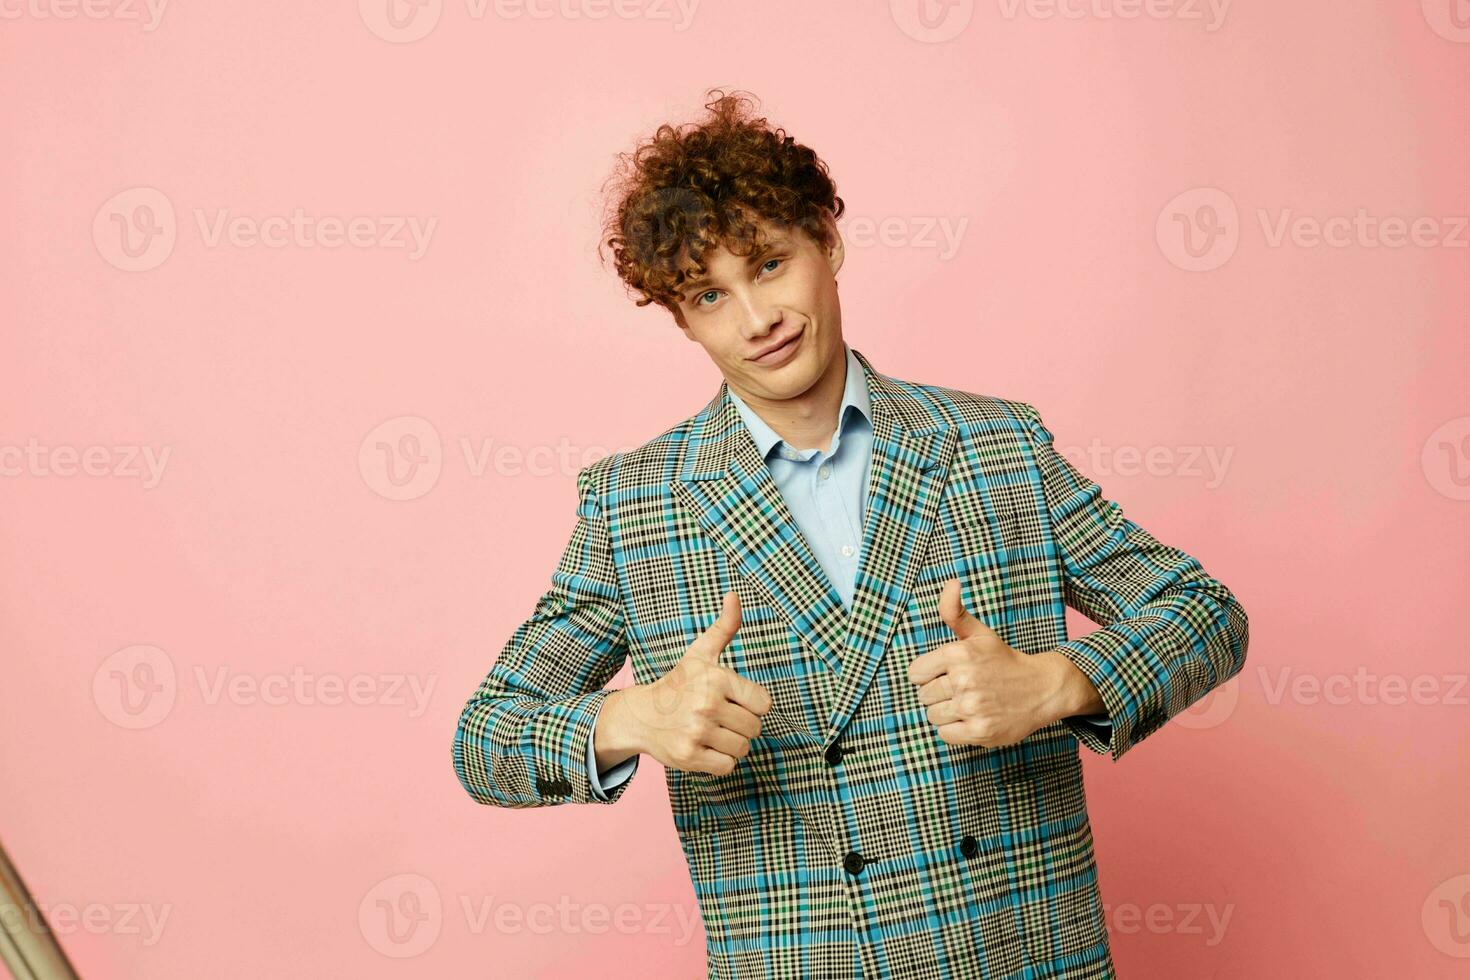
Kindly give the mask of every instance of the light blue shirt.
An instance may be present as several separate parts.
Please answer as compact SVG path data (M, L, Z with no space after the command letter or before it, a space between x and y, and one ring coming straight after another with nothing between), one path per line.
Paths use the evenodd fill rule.
M838 425L827 450L792 448L730 388L729 394L809 548L848 609L852 603L861 548L872 447L871 404L864 369L847 347L844 393L838 414ZM587 754L592 795L599 800L633 775L639 755L635 755L599 775L595 760L595 718ZM1106 713L1081 717L1099 726L1105 738L1111 729Z
M849 348L846 353L846 379L838 416L838 425L827 451L792 448L731 389L730 395L806 543L840 596L846 609L851 607L861 546L866 503L865 496L872 456L871 405L864 370Z

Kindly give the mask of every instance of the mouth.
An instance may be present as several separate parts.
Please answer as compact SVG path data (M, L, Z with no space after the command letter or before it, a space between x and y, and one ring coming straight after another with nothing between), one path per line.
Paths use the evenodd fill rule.
M759 354L748 359L763 366L773 366L783 363L794 355L804 335L804 325L787 339L773 347L769 347Z

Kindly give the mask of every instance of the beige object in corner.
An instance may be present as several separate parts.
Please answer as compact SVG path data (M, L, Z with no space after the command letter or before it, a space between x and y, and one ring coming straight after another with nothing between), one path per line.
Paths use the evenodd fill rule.
M0 957L16 980L77 980L77 976L6 853L0 843Z

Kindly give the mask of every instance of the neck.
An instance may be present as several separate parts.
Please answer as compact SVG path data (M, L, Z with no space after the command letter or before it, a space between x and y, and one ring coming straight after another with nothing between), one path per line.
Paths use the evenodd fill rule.
M827 450L837 427L839 410L846 384L847 356L845 347L838 347L838 355L821 376L807 391L793 398L781 400L770 400L740 392L741 399L792 448Z

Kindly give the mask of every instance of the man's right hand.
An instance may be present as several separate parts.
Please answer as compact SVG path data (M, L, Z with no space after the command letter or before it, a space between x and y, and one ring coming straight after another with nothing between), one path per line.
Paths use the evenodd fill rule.
M771 709L771 697L764 687L719 664L719 656L740 626L739 596L733 591L725 593L720 617L689 646L678 663L658 680L612 692L605 702L595 730L595 749L599 770L608 768L637 752L647 752L667 768L727 776L750 750L750 741L761 733L761 717Z

